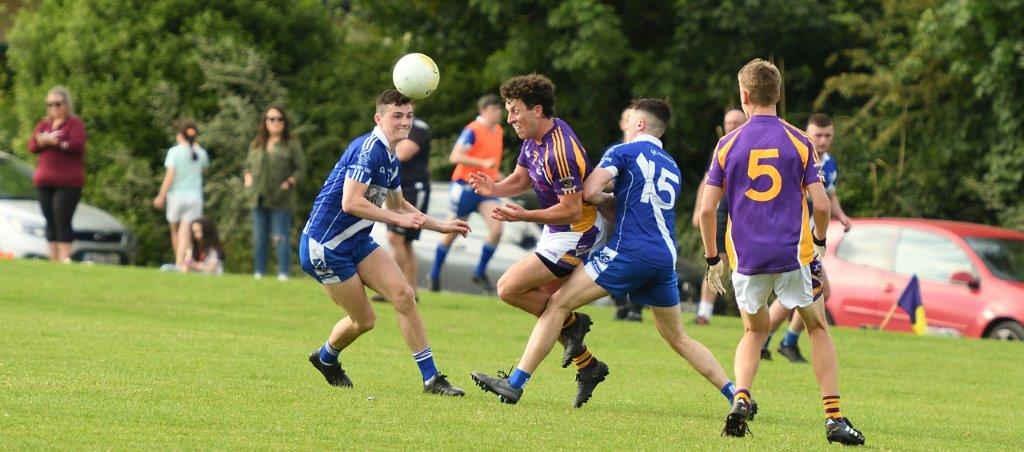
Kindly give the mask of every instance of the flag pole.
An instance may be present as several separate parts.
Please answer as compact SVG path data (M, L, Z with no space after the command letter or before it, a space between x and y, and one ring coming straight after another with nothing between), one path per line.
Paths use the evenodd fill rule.
M892 305L878 328L880 331L885 329L885 328L891 319L898 306L898 298Z

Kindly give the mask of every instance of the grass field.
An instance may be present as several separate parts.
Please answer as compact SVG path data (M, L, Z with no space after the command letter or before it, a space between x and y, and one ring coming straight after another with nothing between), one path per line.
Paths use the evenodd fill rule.
M422 395L418 371L402 341L389 305L378 305L378 327L341 354L356 387L348 390L329 387L306 360L309 351L321 344L339 312L309 277L285 283L242 276L208 277L160 273L156 270L14 261L0 263L0 449L172 449L241 448L282 449L454 449L497 450L577 449L801 449L825 447L821 404L810 366L778 361L763 364L754 392L762 409L747 439L719 437L727 407L725 399L662 343L649 319L640 324L612 322L610 308L587 308L597 322L587 341L596 355L610 364L612 373L582 410L570 407L575 388L572 371L560 368L554 355L537 371L518 406L503 405L471 384L469 372L507 370L520 355L534 323L530 317L492 298L422 292L421 306L439 368L468 393L462 400ZM907 450L1021 450L1024 429L1017 418L1023 404L1022 344L935 338L842 329L834 332L841 363L843 410L866 435L869 448ZM742 331L738 319L717 317L709 327L688 327L692 335L709 346L732 376L732 353Z

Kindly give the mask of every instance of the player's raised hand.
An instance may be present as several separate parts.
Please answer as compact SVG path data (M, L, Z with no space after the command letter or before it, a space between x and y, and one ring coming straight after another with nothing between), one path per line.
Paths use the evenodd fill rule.
M493 193L495 182L492 178L483 172L478 171L469 175L469 183L470 185L478 195L485 196L489 196Z
M722 277L724 270L724 265L720 257L716 255L714 258L707 258L708 267L706 273L706 282L711 290L716 293L724 295L726 291L722 282Z
M426 215L419 212L410 213L400 214L398 219L395 224L397 226L406 229L418 229L423 225L426 220Z
M452 219L440 224L440 232L445 233L450 233L455 232L459 233L462 237L466 237L471 230L471 229L466 221L457 219Z
M502 221L510 222L521 221L526 210L520 205L513 203L507 203L505 206L496 206L492 212L492 218Z

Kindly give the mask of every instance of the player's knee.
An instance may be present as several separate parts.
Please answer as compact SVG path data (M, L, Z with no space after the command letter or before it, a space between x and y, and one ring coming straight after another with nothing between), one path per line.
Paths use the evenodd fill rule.
M408 284L404 284L401 288L398 289L391 300L396 310L403 311L403 310L414 309L415 305L415 291Z
M503 275L497 282L496 289L498 295L500 299L506 302L510 302L517 298L516 294L517 290L507 277Z
M372 310L369 313L357 319L353 317L353 322L358 330L360 334L365 333L371 330L375 327L376 321L376 315Z

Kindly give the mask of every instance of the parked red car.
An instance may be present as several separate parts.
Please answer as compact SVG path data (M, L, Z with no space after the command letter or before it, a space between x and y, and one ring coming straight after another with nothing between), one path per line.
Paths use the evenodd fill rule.
M831 295L826 304L828 314L836 325L853 327L878 326L908 283L911 276L916 274L920 280L921 296L929 326L955 329L965 336L1024 341L1024 232L970 223L922 219L880 218L855 220L851 232L843 233L841 225L834 221L829 227L828 246L824 263L831 288ZM886 330L911 331L909 316L898 308Z

